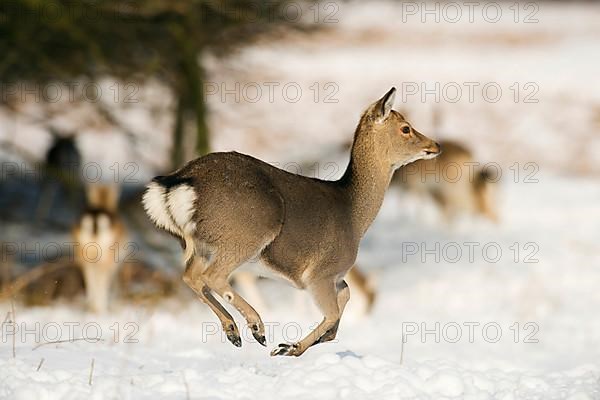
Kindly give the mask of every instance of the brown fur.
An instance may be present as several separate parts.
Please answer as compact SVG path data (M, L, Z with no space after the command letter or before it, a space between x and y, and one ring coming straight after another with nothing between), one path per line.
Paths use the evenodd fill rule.
M471 151L462 144L452 141L441 141L440 144L444 150L440 156L434 159L417 161L398 170L392 180L392 186L401 187L411 192L429 196L435 201L442 210L447 219L451 219L460 213L466 213L485 216L496 223L498 218L494 202L493 188L496 177L491 175L489 170L483 169L476 165Z
M433 157L440 153L440 145L413 129L400 113L392 110L395 88L363 113L355 133L349 165L343 177L336 181L326 181L289 173L252 157L237 153L213 153L192 161L171 175L155 179L144 196L144 206L156 224L184 237L187 267L183 279L218 316L229 339L235 346L241 346L239 331L231 316L214 297L213 292L230 303L243 315L257 341L265 345L264 327L259 315L229 284L229 275L247 260L256 255L275 273L299 288L308 290L324 315L322 322L305 338L294 344L281 344L270 354L300 356L309 346L335 338L340 318L349 297L348 285L342 280L354 263L360 241L377 214L395 168L421 158Z

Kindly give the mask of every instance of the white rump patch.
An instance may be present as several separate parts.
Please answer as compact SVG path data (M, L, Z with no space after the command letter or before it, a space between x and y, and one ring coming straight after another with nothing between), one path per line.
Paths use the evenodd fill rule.
M194 211L196 199L196 195L193 188L188 185L182 184L170 190L168 194L167 204L171 215L173 218L176 225L180 228L183 233L189 234L195 230L195 224L192 219Z
M143 207L150 218L158 227L169 231L178 235L182 236L182 232L178 227L174 225L169 213L166 196L166 189L162 186L155 182L152 182L147 185L147 189L144 194L142 200Z
M150 218L158 227L169 231L182 238L185 242L184 260L186 264L191 260L195 252L195 248L193 234L196 226L192 218L195 209L196 195L192 186L182 184L177 186L168 191L166 188L155 182L151 182L147 187L142 200L143 206Z

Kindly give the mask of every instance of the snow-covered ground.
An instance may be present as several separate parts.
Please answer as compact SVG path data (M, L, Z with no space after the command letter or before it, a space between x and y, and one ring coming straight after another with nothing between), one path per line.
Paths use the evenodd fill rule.
M515 23L506 3L500 23L488 23L480 17L474 22L420 24L420 15L403 18L400 6L379 2L341 4L336 22L314 36L289 35L245 49L226 59L205 58L211 82L252 84L238 102L230 95L222 102L219 93L208 96L215 150L233 149L281 163L321 159L318 175L329 176L324 161L335 161L338 174L344 166L337 157L326 158L336 146L348 139L364 106L394 85L412 83L443 86L455 82L466 91L465 82L497 83L505 94L496 104L478 96L472 104L464 95L460 102L421 100L417 94L397 103L424 133L432 130L431 111L441 110L441 129L433 134L466 141L482 161L498 162L503 171L499 202L501 224L466 219L451 227L435 223L436 210L392 190L360 249L358 265L376 278L379 296L371 316L360 316L360 299L352 298L335 343L318 345L298 359L268 357L269 350L279 342L296 340L321 317L306 301L297 301L292 289L273 282L260 282L269 307L259 310L267 326L269 349L261 347L243 330L243 348L236 349L221 335L215 316L199 301L169 300L154 309L117 303L110 315L96 316L69 305L26 309L17 304L16 355L13 359L10 325L4 321L0 346L0 399L148 398L181 399L335 399L443 399L600 399L600 245L600 186L596 178L600 172L600 81L596 73L600 68L600 7L592 3L560 5L539 2L534 24ZM143 143L147 158L165 164L170 122L142 102L122 115L139 134L153 129L152 139ZM106 136L101 137L120 151L106 151L91 129L79 138L86 160L100 159L108 166L136 156ZM304 93L298 102L282 100L283 92L277 88L273 104L265 97L252 103L252 87L260 86L266 95L269 81L300 86ZM34 144L44 134L17 118L14 139ZM41 345L45 341L98 336L104 340ZM530 82L537 84L536 103L523 102ZM158 108L169 108L159 86L158 95ZM0 322L10 310L10 304L1 303ZM516 103L511 88L516 81L521 91ZM151 174L149 165L141 165L140 177ZM521 8L521 19L533 10ZM324 102L329 94L338 102Z
M300 358L273 358L244 329L242 349L234 348L221 334L215 318L199 301L170 301L154 309L120 305L109 316L95 316L66 305L50 308L17 309L16 358L12 359L12 337L5 323L0 348L0 397L9 399L150 398L180 399L193 398L227 399L238 398L370 398L569 399L600 399L600 290L600 249L596 243L600 233L600 186L589 180L540 176L538 184L503 184L502 221L498 227L481 221L462 221L457 228L439 228L403 211L409 202L392 190L360 253L359 265L377 277L379 297L371 316L360 316L360 301L352 298L336 343L317 345ZM259 311L267 324L269 349L281 341L294 340L321 316L291 294L296 290L274 282L261 282L269 308ZM64 339L103 336L103 342L79 341L35 347L40 342L56 340L59 331ZM92 358L94 362L91 387L89 381ZM11 305L2 304L3 318Z

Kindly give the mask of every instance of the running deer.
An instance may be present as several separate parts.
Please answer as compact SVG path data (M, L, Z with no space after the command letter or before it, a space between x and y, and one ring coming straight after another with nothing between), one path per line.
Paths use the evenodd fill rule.
M298 343L278 345L270 355L301 356L310 346L335 339L342 312L349 298L349 290L344 277L355 261L360 241L379 211L394 169L421 158L432 158L440 153L440 145L417 131L392 107L396 90L392 89L362 114L355 132L350 161L344 174L338 181L327 181L289 173L250 156L233 152L209 154L192 161L170 175L157 177L149 184L143 198L144 209L155 224L179 238L184 249L185 269L183 280L218 317L229 340L237 347L242 346L239 331L232 317L212 294L218 295L241 313L256 340L266 347L264 326L260 316L229 284L229 275L251 257L259 256L266 269L298 288L308 290L324 316L319 325Z
M441 156L432 160L420 160L412 164L399 169L395 174L392 180L392 185L401 187L419 195L431 197L440 208L448 221L463 213L474 215L481 215L495 222L499 221L495 205L495 183L498 179L494 169L478 167L470 150L463 145L453 141L440 141L440 145L445 150Z
M87 188L88 204L87 210L82 214L72 231L72 235L76 244L75 251L75 261L82 269L86 293L88 308L95 312L104 312L108 310L112 283L121 264L122 254L125 246L126 234L124 225L117 214L118 190L115 186L93 185Z

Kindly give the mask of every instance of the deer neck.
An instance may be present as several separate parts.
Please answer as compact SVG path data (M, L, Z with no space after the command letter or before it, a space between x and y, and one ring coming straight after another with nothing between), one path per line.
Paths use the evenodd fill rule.
M382 152L378 149L372 134L362 135L357 131L352 148L350 161L346 170L339 182L349 198L351 216L350 218L354 232L359 237L363 236L375 218L383 202L384 196L390 182L393 170L389 163L382 156Z

